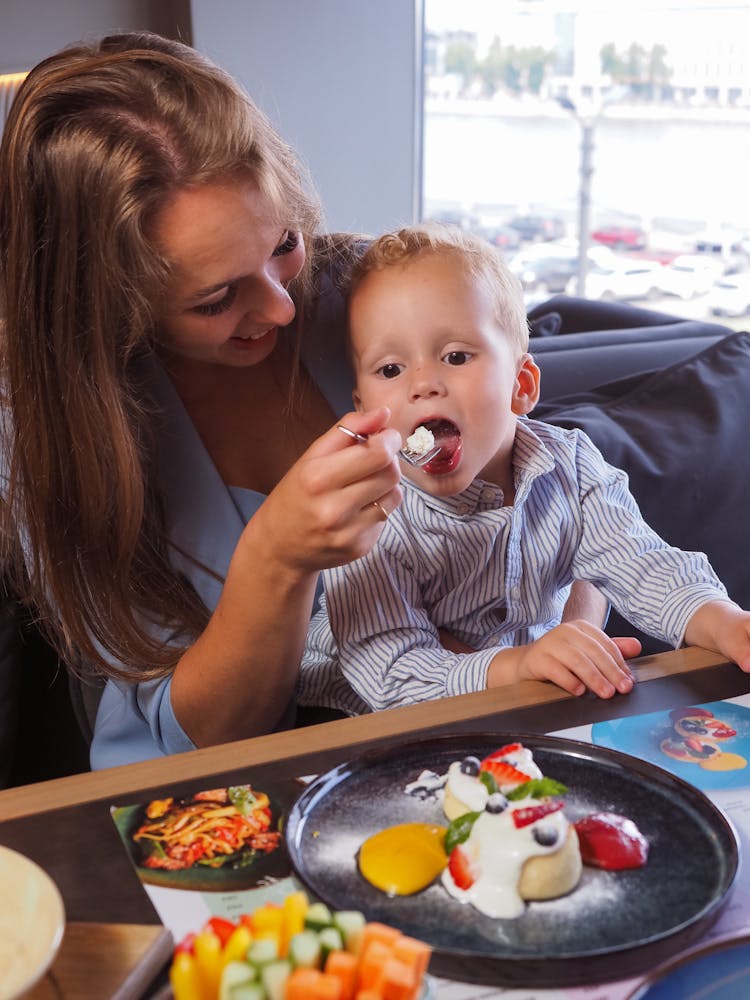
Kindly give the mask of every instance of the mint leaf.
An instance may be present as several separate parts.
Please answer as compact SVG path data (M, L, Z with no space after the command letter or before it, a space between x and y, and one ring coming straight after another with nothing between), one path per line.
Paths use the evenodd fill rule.
M456 846L467 840L475 822L482 812L468 812L453 820L449 825L446 832L444 840L444 848L448 856Z
M536 798L544 798L564 795L568 790L566 786L552 778L546 777L539 779L533 779L519 786L506 794L507 800L514 801L529 797Z
M499 786L494 776L491 772L482 770L479 774L479 779L484 785L490 795L499 791Z

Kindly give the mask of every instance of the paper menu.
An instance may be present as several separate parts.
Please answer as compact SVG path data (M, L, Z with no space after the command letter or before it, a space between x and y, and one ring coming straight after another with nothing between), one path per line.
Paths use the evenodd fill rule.
M656 713L560 731L554 735L605 746L649 760L698 786L728 815L736 827L745 848L750 844L750 766L750 695L736 699ZM255 879L250 886L219 891L194 891L144 882L144 887L162 919L178 941L184 934L198 929L209 915L233 917L256 908L269 898L280 899L299 885L288 870ZM586 998L613 1000L628 997L639 981L635 979L593 986L552 990L505 990L438 980L436 1000L488 1000L497 996L509 1000L534 997L544 1000L580 1000ZM739 879L729 904L704 940L738 936L750 930L750 900Z

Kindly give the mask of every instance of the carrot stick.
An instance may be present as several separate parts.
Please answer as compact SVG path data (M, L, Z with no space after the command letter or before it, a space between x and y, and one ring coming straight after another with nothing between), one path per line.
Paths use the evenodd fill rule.
M432 948L422 941L406 935L401 935L396 941L393 947L393 956L415 969L417 977L421 979L427 969L431 955Z
M357 977L357 958L352 954L345 951L333 950L328 955L324 969L325 973L336 977L340 980L342 989L341 1000L353 1000L355 992Z
M414 969L395 958L391 958L386 961L383 970L382 1000L415 1000L418 978Z

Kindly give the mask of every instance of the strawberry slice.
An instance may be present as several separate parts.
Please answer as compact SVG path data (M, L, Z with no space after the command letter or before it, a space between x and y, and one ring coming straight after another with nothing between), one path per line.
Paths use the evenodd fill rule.
M529 781L529 776L505 760L492 759L492 757L488 757L483 760L480 765L480 771L485 771L491 774L501 788L510 785L516 786Z
M485 758L485 761L488 761L516 754L522 751L523 747L521 743L514 743L508 744L494 751Z
M641 867L646 863L648 857L649 843L632 820L617 814L603 812L589 815L576 822L575 827L579 838L582 860L587 865L612 870L618 870Z
M533 823L542 818L563 808L563 802L560 800L548 800L532 806L526 807L513 811L512 815L515 827L519 829Z
M457 845L452 851L448 860L448 866L449 872L454 882L459 889L465 890L471 887L475 881L474 874L468 857L464 851Z

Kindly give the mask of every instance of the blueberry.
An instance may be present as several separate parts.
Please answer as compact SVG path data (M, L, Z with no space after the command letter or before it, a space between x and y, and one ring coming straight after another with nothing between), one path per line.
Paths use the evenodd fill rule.
M532 834L536 842L543 847L552 847L557 842L558 836L558 832L554 827L541 825L532 827Z
M479 774L480 768L480 762L478 758L474 756L467 756L461 761L460 768L461 772L468 775L475 776Z
M503 813L508 806L508 800L501 792L495 792L488 797L485 807L485 809L488 813L495 814Z

